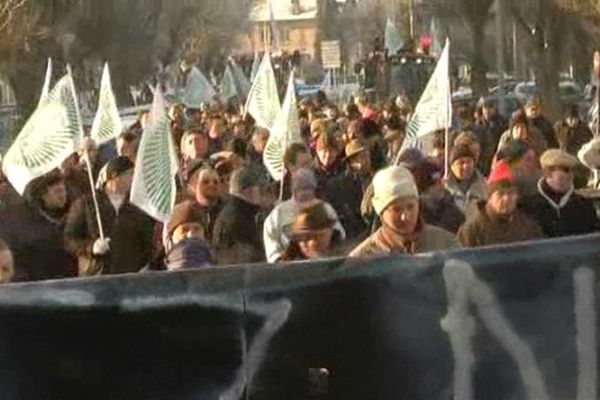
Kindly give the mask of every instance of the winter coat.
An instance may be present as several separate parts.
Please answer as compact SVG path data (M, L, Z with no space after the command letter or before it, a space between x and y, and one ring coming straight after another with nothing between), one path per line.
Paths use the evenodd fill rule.
M536 221L541 228L545 236L550 237L558 237L591 233L598 230L598 221L592 201L581 196L575 193L573 188L566 193L562 195L554 193L545 182L542 178L538 183L538 194L524 198L521 203L522 208L532 219Z
M452 196L457 206L467 218L471 215L475 214L475 209L478 202L487 198L485 180L479 171L476 171L471 183L466 193L462 190L459 182L451 172L445 183L445 188Z
M565 122L561 121L556 123L554 128L560 149L564 150L571 154L576 156L581 147L593 139L593 135L591 131L584 123L580 123L575 127L569 127Z
M5 182L0 183L0 212L2 212L18 205L22 205L26 202L24 200L8 181L3 181Z
M280 259L288 247L290 241L290 228L297 216L305 205L298 203L293 198L277 205L266 218L263 228L263 239L267 261L272 263ZM345 240L345 231L338 219L337 213L329 203L324 203L329 216L333 219L338 220L334 226L334 231L339 232L341 241Z
M315 157L317 166L318 167L314 170L317 181L317 193L321 194L324 193L327 183L343 174L345 169L345 166L341 157L337 159L334 163L326 168L320 164L317 157Z
M498 114L488 120L481 120L474 126L473 130L480 142L481 146L481 156L478 164L478 168L484 175L488 175L492 161L496 152L502 133L508 128L508 124L505 118Z
M73 277L77 276L76 260L70 253L65 250L63 238L64 218L65 211L60 215L52 216L37 205L29 203L24 203L7 209L0 217L0 235L7 243L13 254L15 267L15 274L14 281L33 281Z
M82 197L73 203L67 217L65 229L65 246L79 261L79 274L84 276L97 274L100 270L103 274L114 274L136 272L140 271L151 259L153 254L153 232L155 223L152 219L138 208L130 203L127 196L117 213L104 191L97 191L97 196L104 233L106 238L110 238L110 251L103 256L97 256L92 253L93 244L100 236L93 201L90 194Z
M261 241L259 216L261 211L259 206L250 203L239 197L232 196L220 212L215 222L212 238L212 249L215 253L220 264L254 263L264 261L264 249Z
M478 204L477 213L474 217L467 220L460 228L458 232L458 238L464 247L477 247L518 242L537 239L543 236L539 226L522 212L518 210L509 218L490 215L486 208L486 202L483 201Z
M527 139L525 141L534 151L537 157L539 157L548 149L548 145L546 140L538 130L534 128L530 128L529 130ZM507 129L502 135L499 142L497 151L503 148L505 145L514 140L511 131Z
M362 217L361 208L361 203L369 182L369 178L364 178L355 174L349 168L343 174L327 183L322 198L331 204L338 214L341 223L344 228L347 240L352 240L359 237L369 230L366 220Z
M416 254L434 251L448 250L460 248L460 244L453 234L440 228L425 224L423 224L417 235L416 240L407 243L402 247L395 247L386 240L383 231L384 228L380 228L350 253L349 257L353 258L395 254L400 253Z
M539 116L529 120L530 126L536 129L546 141L548 148L558 148L559 144L556 138L556 134L551 122L543 116Z
M444 195L439 201L428 201L423 198L421 202L421 213L425 223L441 228L450 232L456 234L459 228L465 222L465 216L456 204L453 197L448 191L444 191Z

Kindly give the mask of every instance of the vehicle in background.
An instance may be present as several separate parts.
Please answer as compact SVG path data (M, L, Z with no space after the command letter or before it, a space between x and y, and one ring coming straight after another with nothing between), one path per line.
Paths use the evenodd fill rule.
M406 52L401 52L397 54L389 56L386 66L386 72L388 79L388 95L393 96L401 94L405 94L415 105L424 91L436 65L436 60L433 56L422 54Z

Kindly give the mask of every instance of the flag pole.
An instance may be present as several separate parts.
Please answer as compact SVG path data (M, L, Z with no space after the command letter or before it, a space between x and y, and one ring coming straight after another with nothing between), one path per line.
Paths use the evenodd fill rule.
M450 150L450 146L449 142L450 142L448 122L449 118L448 117L448 111L447 109L446 116L445 138L445 145L444 166L444 180L448 180L449 171L449 167L448 163Z
M97 199L89 154L89 149L85 145L84 154L84 159L88 175L96 217L100 237L103 241L105 238L104 231ZM79 126L81 143L85 138L84 131L78 103L78 98L76 94L72 72L70 65L68 63L67 70L69 76L72 93L74 98L77 117Z
M451 87L450 83L448 86L448 91L446 94L446 98L445 123L445 144L444 167L444 180L447 180L449 175L449 167L448 163L450 156L450 139L449 128L451 116ZM449 47L449 40L447 37L445 45ZM448 75L448 83L450 82L450 78Z

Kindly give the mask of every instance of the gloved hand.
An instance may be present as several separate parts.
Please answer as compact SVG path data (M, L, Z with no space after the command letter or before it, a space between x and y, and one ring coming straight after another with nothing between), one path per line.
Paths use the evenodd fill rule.
M105 255L110 249L110 238L107 238L103 239L99 238L94 242L93 246L92 251L94 255L99 256Z

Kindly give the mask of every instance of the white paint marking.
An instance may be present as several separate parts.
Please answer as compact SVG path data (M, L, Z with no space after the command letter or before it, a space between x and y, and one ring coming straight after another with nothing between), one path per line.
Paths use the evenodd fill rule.
M232 297L224 296L212 296L193 294L184 294L166 298L157 296L149 296L123 300L120 306L123 310L134 312L144 311L149 307L160 309L191 305L229 310L242 314L258 315L265 319L264 323L252 340L247 351L246 337L245 333L241 335L243 356L242 364L235 373L232 384L219 396L219 400L236 400L241 399L245 389L253 380L266 356L269 343L287 320L293 304L287 299L282 299L268 303L257 304L252 302L246 310L243 304L244 299L240 296L239 301L232 301Z
M458 310L456 316L466 312L465 301L461 297L468 297L477 307L481 320L486 327L517 364L519 372L523 382L527 398L531 400L550 400L539 368L532 351L526 343L517 335L504 315L493 291L483 282L476 277L470 265L464 261L454 260L448 260L444 268L444 274L449 294L449 315L452 316L453 307ZM455 385L455 398L468 400L472 398L472 386L469 359L473 357L469 333L472 337L472 331L453 328L454 336L464 335L466 337L452 338L454 355L457 363L462 369L454 372L460 379ZM462 346L470 352L466 357L460 353L456 353L456 346ZM451 297L450 293L455 294L461 290L465 291L456 298ZM457 321L452 318L447 322L450 326ZM465 377L466 372L469 376Z
M455 360L454 377L454 400L473 400L472 368L475 358L471 343L472 338L475 334L475 325L474 318L469 315L469 289L462 283L472 281L472 271L469 265L463 262L455 260L449 260L442 271L446 285L448 297L448 313L441 321L441 327L449 336Z

